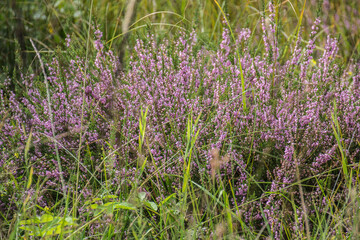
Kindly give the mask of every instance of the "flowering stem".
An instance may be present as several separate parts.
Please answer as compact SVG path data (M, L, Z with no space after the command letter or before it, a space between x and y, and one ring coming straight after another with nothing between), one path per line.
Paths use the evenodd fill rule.
M245 83L244 79L242 66L239 52L237 47L236 46L236 51L238 59L239 66L240 72L241 81L242 91L242 102L244 111L246 112L247 108L246 107ZM235 44L236 40L233 33L232 29L228 20L225 13L217 1L218 0L214 0L214 1L219 8L224 17L225 20L229 28L232 38Z
M50 122L51 122L51 127L52 133L54 140L55 151L57 160L60 177L60 179L62 186L63 193L64 197L68 194L66 194L65 182L63 176L61 161L60 161L58 149L56 140L55 129L54 124L52 111L51 104L49 86L43 62L37 49L32 40L31 38L30 41L39 60L41 68L43 72L44 76L44 80L46 88L46 92L48 105Z

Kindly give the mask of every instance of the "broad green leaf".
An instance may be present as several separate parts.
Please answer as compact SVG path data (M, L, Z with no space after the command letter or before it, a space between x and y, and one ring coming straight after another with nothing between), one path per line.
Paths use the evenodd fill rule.
M41 222L39 223L44 223L53 221L54 220L53 216L52 216L48 214L45 214L41 216L39 220Z
M122 203L116 203L115 206L116 209L120 209L135 210L136 208L136 207L130 203L124 202L120 202Z
M90 207L92 209L97 209L98 208L98 204L91 204Z
M147 206L155 211L159 210L158 209L157 204L153 202L147 201L145 203L146 207Z
M141 202L143 202L146 196L146 193L144 192L140 192L138 195Z

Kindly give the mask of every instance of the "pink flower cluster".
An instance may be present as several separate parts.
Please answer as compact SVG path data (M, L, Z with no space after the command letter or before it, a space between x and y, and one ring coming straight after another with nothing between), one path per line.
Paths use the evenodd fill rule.
M195 145L191 169L191 178L200 183L211 176L211 150L219 148L221 156L227 155L230 160L221 165L215 178L233 182L237 204L244 204L241 210L247 221L258 220L261 205L270 224L275 230L280 221L278 213L287 200L276 194L267 195L255 187L254 178L264 191L298 195L298 191L287 186L297 181L295 169L299 169L301 180L334 168L342 167L337 144L334 134L332 116L336 117L341 129L341 140L349 165L359 161L360 117L360 76L358 63L352 63L345 68L340 65L337 56L338 48L336 39L329 36L323 51L315 53L315 37L320 20L316 20L308 44L303 46L300 35L288 58L284 60L275 37L275 25L271 24L269 32L263 22L263 40L265 48L262 54L253 54L250 38L251 32L247 28L239 31L234 45L228 30L224 30L223 39L217 50L207 49L199 43L194 33L179 37L175 42L163 41L159 43L150 35L147 42L138 39L126 70L119 71L116 58L111 51L105 51L100 39L101 31L96 32L96 54L87 62L82 57L76 57L64 64L55 58L47 67L51 89L51 104L64 175L69 189L90 194L93 190L86 182L96 180L100 181L101 164L108 159L104 154L114 151L111 181L115 186L121 183L130 184L137 177L138 145L140 111L148 108L146 139L143 155L149 159L146 168L146 173L162 180L159 186L165 197L181 186L183 172L184 160L181 153L186 147L186 132L189 115L200 117L197 127L199 134ZM23 95L19 96L9 90L6 83L0 90L0 116L4 116L0 121L0 172L10 172L16 177L21 177L28 166L34 166L34 174L39 178L48 177L44 188L61 189L53 142L48 106L42 81L32 75L22 77ZM75 158L80 148L80 171L81 189L74 189L74 180L70 173L75 172L78 164ZM310 206L313 201L323 201L318 195L319 188L305 189L305 199ZM234 49L238 49L245 82L245 90L241 86L239 62ZM27 160L24 154L25 143L32 132L31 146ZM264 197L252 206L245 204L253 194ZM41 199L43 205L52 200L52 193L45 191ZM12 200L1 197L0 207L4 208ZM247 109L243 109L242 96L245 91ZM308 180L309 184L317 185L316 181ZM336 175L330 185L336 184Z

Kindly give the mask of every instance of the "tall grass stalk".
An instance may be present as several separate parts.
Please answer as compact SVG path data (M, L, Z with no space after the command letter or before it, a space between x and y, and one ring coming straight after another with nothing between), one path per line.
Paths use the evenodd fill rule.
M31 38L30 41L34 49L39 60L40 64L44 77L44 81L46 89L46 93L48 105L50 122L51 122L51 126L52 134L54 139L56 138L55 131L53 116L51 105L51 100L49 86L46 72L44 66L43 62L37 49L35 45L32 40ZM57 161L58 167L60 174L60 179L62 187L63 195L64 196L68 195L67 194L65 182L63 175L62 167L60 159L59 154L57 143L58 142L54 141L54 144Z
M78 191L77 191L79 183L80 167L81 155L81 151L83 143L83 127L84 119L85 97L85 92L87 75L88 67L88 58L90 46L89 45L90 41L90 37L92 17L93 4L93 0L91 0L91 3L89 11L90 12L88 22L88 28L87 35L86 48L85 65L86 63L84 74L82 85L82 99L81 116L80 129L80 133L79 144L77 154L77 159L76 182L76 187L74 193L74 200L78 199ZM74 201L73 204L74 205L73 210L73 217L75 218L77 214L76 214L78 201ZM105 174L106 176L106 171Z
M339 125L337 113L336 103L334 100L334 113L331 115L332 119L332 126L335 138L337 142L338 146L341 156L341 164L345 180L347 183L350 190L351 188L351 184L352 174L352 170L350 175L349 177L348 170L348 163L346 155L344 151L346 148L344 145L343 138L341 132L340 123Z

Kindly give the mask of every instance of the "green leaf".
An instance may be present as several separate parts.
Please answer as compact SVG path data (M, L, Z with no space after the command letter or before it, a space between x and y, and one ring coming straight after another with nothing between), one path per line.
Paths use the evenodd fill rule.
M55 226L49 229L46 229L42 231L41 232L41 233L37 235L43 237L48 236L57 235L61 233L65 234L68 233L72 232L72 230L66 230L61 226L63 225L58 225L56 226Z
M36 218L31 218L33 219L24 220L20 221L20 225L24 225L37 224L41 222Z
M32 234L39 234L40 230L39 231L39 227L35 226L20 226L22 227L18 227L21 229L32 232Z
M115 209L120 209L135 210L136 208L136 207L130 203L124 202L120 202L122 203L116 203L115 205Z
M140 192L138 195L141 202L143 202L146 196L146 193L144 192Z
M157 204L153 202L147 201L145 203L146 207L147 206L155 211L159 210L158 209Z
M177 194L175 193L174 193L170 195L166 198L160 203L160 206L163 205Z
M90 207L92 209L97 209L98 208L98 204L91 204Z
M68 223L68 225L78 225L74 222L78 219L69 216L65 218L66 223Z
M48 214L45 214L41 216L39 220L41 222L39 223L44 223L53 221L54 220L53 216L52 216Z
M107 203L106 203L103 205L102 206L106 207L114 205L114 202L109 202Z
M118 197L115 195L107 195L102 198L104 199L115 199Z
M92 203L97 201L101 201L103 199L99 198L94 198L94 199L86 201L86 202L83 204L88 205Z

